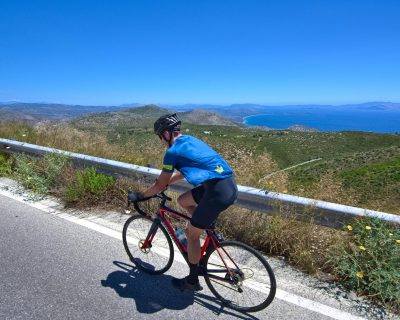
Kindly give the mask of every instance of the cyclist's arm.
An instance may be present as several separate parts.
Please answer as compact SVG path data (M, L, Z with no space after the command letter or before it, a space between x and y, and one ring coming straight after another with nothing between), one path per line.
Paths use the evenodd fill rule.
M162 171L162 172L153 185L144 192L143 195L145 197L149 197L154 195L166 189L166 188L170 182L171 178L173 174L172 172L168 172Z
M170 185L184 178L184 177L179 171L175 171L173 175L172 175L168 184Z
M167 151L164 156L163 162L163 166L162 171L155 183L143 193L144 198L145 197L149 197L154 195L166 189L170 181L173 176L176 157L173 152L169 151ZM174 180L176 179L175 177Z

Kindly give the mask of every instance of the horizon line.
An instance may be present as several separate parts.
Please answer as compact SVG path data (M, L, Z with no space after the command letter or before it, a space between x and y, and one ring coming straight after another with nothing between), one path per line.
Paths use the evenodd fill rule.
M245 105L268 106L331 106L336 106L355 105L373 103L389 103L400 104L400 102L389 101L368 101L360 102L326 103L263 103L247 102L225 103L195 103L191 102L181 103L172 103L150 102L135 102L115 104L81 104L61 102L32 101L26 101L12 100L10 101L0 101L0 104L15 104L19 103L34 104L53 104L60 105L81 106L90 107L95 106L114 107L118 107L128 105L136 105L137 107L149 105L166 106L175 106L179 107L192 105L199 106L204 105L221 106L223 107L235 105Z

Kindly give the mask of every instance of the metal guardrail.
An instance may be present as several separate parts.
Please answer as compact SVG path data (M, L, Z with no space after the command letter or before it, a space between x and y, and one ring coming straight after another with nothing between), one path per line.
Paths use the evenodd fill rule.
M286 194L268 191L246 186L238 186L239 193L236 205L252 210L263 212L272 215L278 215L294 217L299 220L312 220L317 224L329 227L338 228L350 220L357 217L374 217L387 222L400 225L400 215L396 215L377 211L348 206L334 203L317 200ZM0 151L8 153L24 153L37 156L41 156L50 153L56 153L65 155L72 159L75 164L82 166L95 166L100 170L117 175L136 177L140 176L148 181L152 181L160 174L160 170L92 156L65 151L12 140L4 139L0 139ZM185 180L171 186L172 190L183 191L192 188Z

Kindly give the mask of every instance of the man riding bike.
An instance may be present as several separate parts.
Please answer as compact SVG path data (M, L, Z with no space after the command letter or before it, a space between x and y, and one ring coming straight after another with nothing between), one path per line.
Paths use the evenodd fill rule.
M186 229L188 244L188 256L190 272L188 276L182 279L173 278L172 285L181 290L201 290L198 277L198 265L201 253L200 244L200 236L204 230L213 226L219 214L233 204L237 197L237 187L233 177L233 171L226 161L214 150L204 142L190 135L183 135L180 130L181 122L175 113L160 117L154 124L154 131L168 148L164 156L162 172L154 184L143 193L132 193L132 200L138 200L152 196L166 189L167 186L183 178L196 187L178 196L178 202L190 215L191 219ZM176 168L177 172L173 173Z

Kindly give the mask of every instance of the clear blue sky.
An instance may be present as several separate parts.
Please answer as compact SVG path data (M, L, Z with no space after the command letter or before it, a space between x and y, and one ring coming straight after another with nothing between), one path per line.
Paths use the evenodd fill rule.
M400 1L379 0L323 1L304 0L244 1L192 0L90 1L41 1L0 1L0 100L41 101L88 104L117 104L133 102L176 103L218 103L223 104L244 102L281 104L290 103L336 103L374 101L400 101Z

